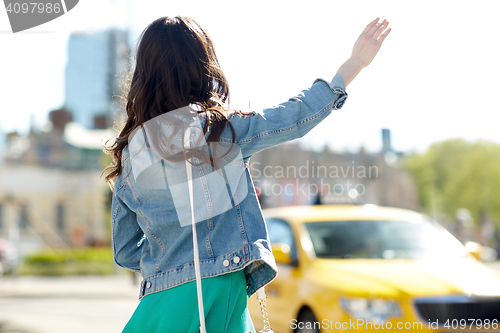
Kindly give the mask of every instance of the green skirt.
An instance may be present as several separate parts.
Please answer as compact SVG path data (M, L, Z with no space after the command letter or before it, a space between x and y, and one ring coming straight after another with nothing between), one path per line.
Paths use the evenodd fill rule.
M137 332L146 333L199 333L200 327L196 288L196 282L192 281L181 285L144 296L123 330L122 333L133 333ZM202 279L202 285L205 319L207 333L219 333L223 332L236 333L255 332L247 307L246 282L243 269L235 272L208 278Z

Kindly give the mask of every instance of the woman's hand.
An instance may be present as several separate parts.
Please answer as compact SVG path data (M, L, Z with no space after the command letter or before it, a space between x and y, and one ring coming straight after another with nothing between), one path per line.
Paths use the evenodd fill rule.
M379 17L368 24L362 33L358 38L354 45L351 57L360 60L364 67L368 66L374 58L378 52L383 42L390 32L392 28L388 28L389 22L385 19L380 23L378 23Z
M357 76L362 69L370 64L378 52L383 42L392 29L390 28L387 29L389 22L385 19L380 23L378 23L379 17L368 24L353 46L353 50L350 58L341 66L337 72L344 80L346 86Z

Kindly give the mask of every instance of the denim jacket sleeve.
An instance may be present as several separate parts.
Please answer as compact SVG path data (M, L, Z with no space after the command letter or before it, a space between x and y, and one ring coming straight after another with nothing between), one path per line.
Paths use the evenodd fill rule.
M114 260L118 266L137 272L140 272L140 258L142 254L142 248L137 245L143 235L142 229L138 226L136 213L127 206L123 200L123 195L126 189L126 182L124 182L113 191L112 202L111 230L112 248Z
M240 116L235 114L229 119L236 133L236 143L240 148L244 159L258 152L287 141L302 137L329 115L332 109L341 109L348 95L345 91L345 84L343 78L337 73L330 83L322 79L317 79L310 88L293 97L286 102L275 107L266 109L259 113L254 112L248 117Z

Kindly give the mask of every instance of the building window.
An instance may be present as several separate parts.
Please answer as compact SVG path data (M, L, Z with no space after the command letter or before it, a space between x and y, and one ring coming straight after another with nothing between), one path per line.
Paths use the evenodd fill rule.
M64 230L65 228L64 210L64 206L61 204L57 204L56 209L56 226L58 230Z
M19 217L19 221L18 221L20 230L21 229L26 229L28 226L29 225L28 208L26 204L23 204L20 209Z

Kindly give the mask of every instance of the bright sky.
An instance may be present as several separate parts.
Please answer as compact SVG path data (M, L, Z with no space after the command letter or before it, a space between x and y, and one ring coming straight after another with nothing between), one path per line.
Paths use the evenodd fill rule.
M498 20L500 2L495 0L475 1L307 1L254 1L245 3L233 1L170 1L134 0L124 1L82 0L72 11L53 21L18 34L11 34L6 12L0 9L0 76L0 128L4 133L16 129L25 134L29 127L31 113L37 126L43 126L50 110L60 107L64 101L64 76L67 40L70 32L79 30L96 31L112 25L123 27L129 22L136 40L140 32L153 20L161 16L179 14L195 17L212 36L221 65L229 81L232 95L231 106L247 110L250 102L253 110L279 104L310 85L318 77L330 80L338 68L350 55L352 45L367 23L376 17L387 18L393 29L375 60L346 88L349 96L342 110L337 111L305 137L306 144L320 149L326 142L336 149L357 151L361 145L374 152L381 147L380 129L391 128L393 148L405 151L424 150L433 142L460 137L470 140L484 139L500 143L500 135L497 129L500 109L500 50ZM128 1L130 5L129 16L125 5Z

